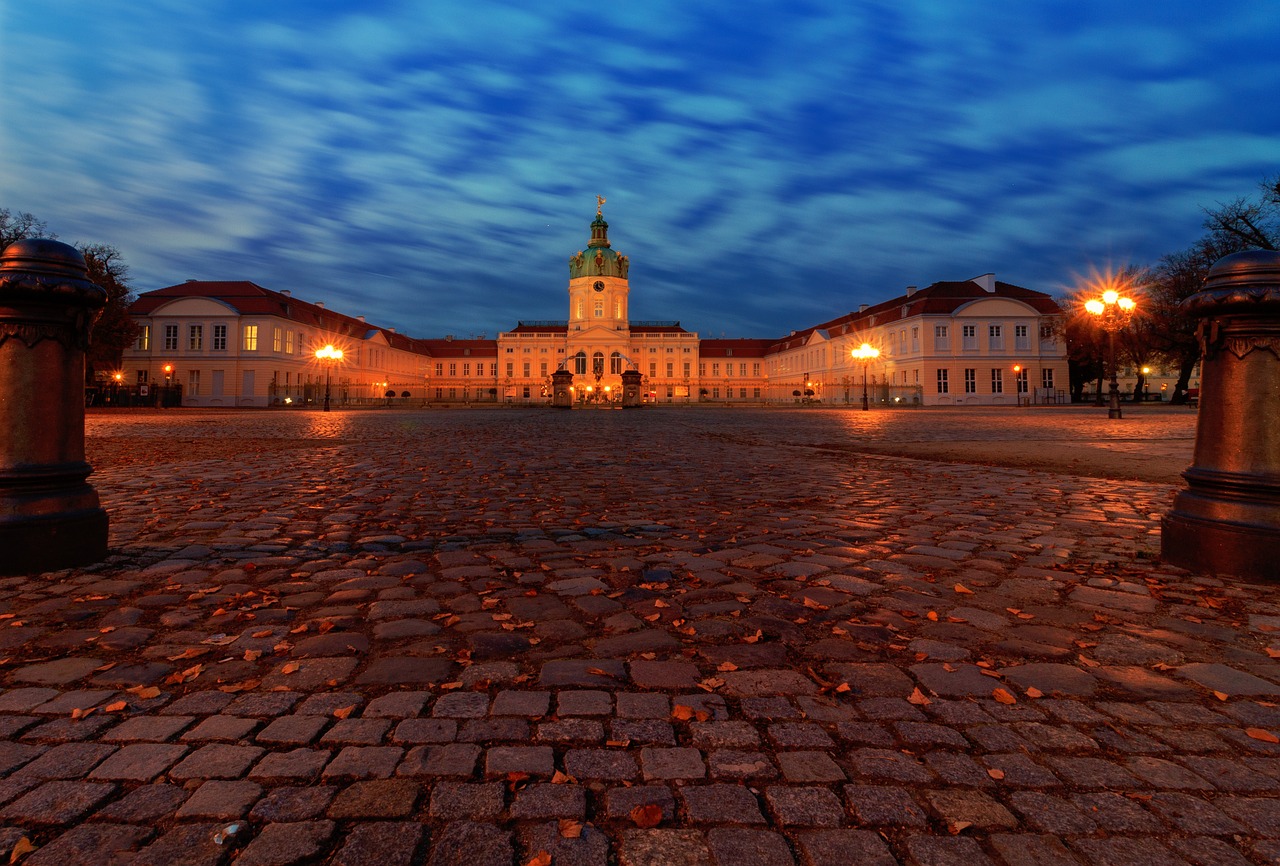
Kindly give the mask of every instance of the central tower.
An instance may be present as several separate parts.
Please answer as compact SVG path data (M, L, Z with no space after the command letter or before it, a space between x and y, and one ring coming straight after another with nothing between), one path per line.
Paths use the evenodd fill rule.
M569 334L599 328L624 332L628 331L629 259L612 249L607 235L608 225L602 215L603 197L597 196L597 215L591 226L591 236L585 252L581 250L570 257L569 308Z

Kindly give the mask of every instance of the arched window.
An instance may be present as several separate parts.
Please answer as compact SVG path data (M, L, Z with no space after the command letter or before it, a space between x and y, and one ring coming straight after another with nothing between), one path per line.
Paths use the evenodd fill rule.
M592 357L592 369L593 373L603 374L604 370L604 356L602 352L596 351Z
M574 373L580 375L584 375L587 371L587 358L584 351L581 351L574 356Z
M594 304L594 316L597 318L603 317L603 308L604 310L603 302L597 300Z
M621 354L615 351L610 355L610 374L619 375L623 370L623 360Z

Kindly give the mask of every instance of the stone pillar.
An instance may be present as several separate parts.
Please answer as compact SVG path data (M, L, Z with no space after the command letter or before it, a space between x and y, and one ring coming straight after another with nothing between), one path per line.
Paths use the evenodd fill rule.
M1162 524L1162 557L1168 563L1196 571L1233 575L1250 579L1280 578L1280 397L1280 251L1248 251L1223 257L1211 268L1203 291L1183 301L1184 312L1202 319L1199 330L1202 349L1200 399L1193 464L1184 474L1188 487L1179 493Z
M570 389L574 377L572 373L562 368L555 371L552 375L553 398L552 406L563 408L572 408L573 393Z
M622 404L623 408L638 407L642 406L641 388L642 376L639 371L632 369L621 373L623 392Z
M25 574L89 564L107 557L108 518L87 478L92 469L84 460L84 395L85 353L91 323L106 301L105 291L87 280L84 257L73 247L53 240L27 239L11 243L0 257L0 574Z

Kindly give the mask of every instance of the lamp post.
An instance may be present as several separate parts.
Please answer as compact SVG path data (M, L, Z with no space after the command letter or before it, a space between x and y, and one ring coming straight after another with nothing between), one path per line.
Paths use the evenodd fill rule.
M851 356L863 364L863 380L862 409L865 411L869 410L869 403L867 383L867 369L871 361L878 357L879 350L865 342L858 348L851 351Z
M323 406L323 411L330 412L330 397L331 371L333 364L340 362L344 355L343 351L329 343L315 351L315 356L326 368L326 385Z
M1115 345L1115 337L1117 332L1128 324L1136 307L1136 302L1131 298L1122 296L1113 289L1107 289L1100 298L1089 299L1085 304L1086 311L1095 317L1108 336L1109 396L1108 418L1113 419L1122 418L1122 412L1120 407Z

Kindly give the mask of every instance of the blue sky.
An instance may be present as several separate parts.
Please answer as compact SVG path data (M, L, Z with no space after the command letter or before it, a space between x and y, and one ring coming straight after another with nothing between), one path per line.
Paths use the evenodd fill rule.
M139 292L193 279L249 279L418 336L494 334L521 319L566 318L567 257L586 245L597 193L605 196L612 244L631 258L632 317L677 320L707 336L776 336L937 281L983 274L1054 294L1107 265L1151 263L1200 236L1201 206L1253 194L1262 177L1280 172L1280 15L1264 0L1207 4L1199 0L987 0L646 1L640 4L474 0L363 1L0 0L0 207L33 212L64 240L114 244L124 254Z

